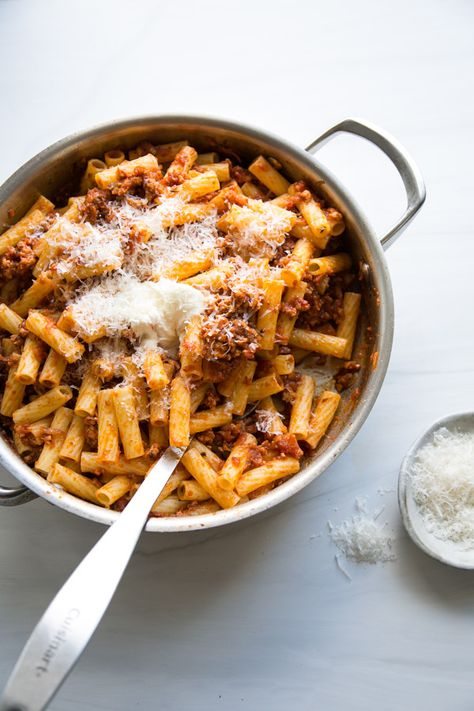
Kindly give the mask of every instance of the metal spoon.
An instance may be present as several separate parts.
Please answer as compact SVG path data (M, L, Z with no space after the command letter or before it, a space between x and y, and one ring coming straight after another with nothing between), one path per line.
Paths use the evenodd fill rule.
M147 520L150 510L184 453L184 449L168 448L157 463L153 466L137 491L117 520L106 532L86 556L55 597L36 626L26 644L8 681L0 702L0 711L40 711L45 708L81 655L104 614L119 583Z
M410 473L419 450L433 438L433 434L440 428L444 427L451 431L474 434L474 413L462 413L449 416L437 421L416 441L407 454L402 463L399 475L398 494L400 511L404 525L409 535L417 546L430 556L448 565L460 568L474 569L474 549L464 550L453 542L441 540L427 530L422 517L412 495Z

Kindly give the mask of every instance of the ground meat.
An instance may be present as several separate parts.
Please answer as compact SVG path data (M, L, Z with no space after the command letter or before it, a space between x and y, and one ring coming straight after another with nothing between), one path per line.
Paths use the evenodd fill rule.
M299 445L297 440L294 434L278 434L280 435L275 435L271 441L271 446L277 450L280 455L292 457L299 459L303 456L303 452Z
M271 265L279 267L284 266L292 252L297 241L291 237L287 237L287 239L281 245L277 247L272 258L270 262Z
M98 432L97 417L93 416L86 416L84 421L85 427L84 431L85 437L85 449L88 451L97 451L98 445Z
M25 445L33 447L41 446L46 443L52 443L53 438L61 434L60 430L53 429L49 427L34 428L33 431L29 424L20 424L15 426L15 431Z
M197 439L208 447L212 447L212 450L217 454L226 458L229 451L230 452L241 433L245 431L245 427L242 421L229 423L218 430L207 430L198 434Z
M247 464L248 468L251 469L261 466L265 460L264 455L259 445L252 445L249 449Z
M297 327L306 328L313 330L328 322L332 322L337 325L342 317L343 309L344 282L342 276L338 274L328 278L328 286L324 293L320 293L319 285L317 277L306 275L305 279L308 284L305 294L304 300L309 304L309 308L304 311L300 312L297 323Z
M310 307L310 303L306 299L299 297L295 297L287 302L281 302L280 310L283 314L287 315L292 318L296 317L299 312L308 310Z
M214 431L212 429L201 432L197 435L197 439L202 443L209 447L210 446L212 445L215 439L215 435Z
M81 212L83 219L93 224L101 219L110 222L113 217L113 211L111 208L109 191L96 188L92 188L87 193L85 197Z
M361 366L354 361L348 361L342 366L334 377L335 387L338 392L341 392L349 388L352 384L356 373L360 370Z
M258 332L245 318L230 318L222 314L218 314L205 320L203 325L202 334L204 343L203 356L208 360L224 360L229 361L241 356L251 360L258 347L260 336Z
M206 393L202 402L203 409L212 409L218 405L220 401L220 396L214 388L210 388Z
M233 363L226 361L219 361L203 360L203 381L206 382L216 383L223 382L228 376L232 368Z
M296 390L301 379L301 374L296 371L285 376L281 376L284 383L284 389L281 394L283 401L293 404L296 392Z
M128 168L126 173L121 172L119 167L119 180L110 187L110 193L117 197L123 197L131 193L139 193L145 198L150 201L162 194L165 187L160 169L144 173L144 168L137 165L135 169L131 174Z
M35 239L31 238L26 238L18 242L15 246L9 247L0 257L0 281L7 281L18 277L23 278L30 273L36 263L37 258L33 250Z
M184 182L190 167L195 159L196 155L196 152L194 148L190 146L184 146L177 154L166 172L165 180L166 184L170 186L177 185Z
M253 178L252 174L241 166L237 165L233 167L232 166L230 172L232 178L239 184L237 185L242 185L246 182L252 182Z

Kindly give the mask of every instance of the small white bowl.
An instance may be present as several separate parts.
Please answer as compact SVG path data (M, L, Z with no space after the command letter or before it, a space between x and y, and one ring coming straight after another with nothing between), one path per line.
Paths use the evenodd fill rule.
M398 495L400 511L405 528L416 545L429 555L445 564L459 568L474 569L474 549L466 551L453 542L440 540L425 528L424 521L414 500L412 493L410 475L414 461L419 450L432 439L434 432L443 427L451 431L456 431L466 433L474 433L474 413L461 413L443 418L434 423L414 444L405 457L402 463L399 476Z

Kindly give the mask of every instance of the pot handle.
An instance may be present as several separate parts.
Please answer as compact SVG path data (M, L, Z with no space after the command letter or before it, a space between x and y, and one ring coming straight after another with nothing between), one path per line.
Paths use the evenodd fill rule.
M404 184L407 196L407 206L404 213L394 226L381 239L382 248L386 249L399 237L413 219L425 201L426 193L424 182L418 167L407 152L399 142L384 130L362 120L349 118L342 121L329 129L311 143L306 149L309 153L314 153L338 133L351 133L368 140L382 150L396 167Z
M0 486L0 506L15 506L27 503L37 498L37 495L25 486L14 488Z

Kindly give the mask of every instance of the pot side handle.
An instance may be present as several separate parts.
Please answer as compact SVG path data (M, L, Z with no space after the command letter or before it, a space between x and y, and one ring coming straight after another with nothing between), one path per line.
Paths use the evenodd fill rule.
M387 249L399 237L413 219L425 201L426 191L423 179L416 164L408 153L398 141L385 131L363 120L350 118L342 121L329 129L311 143L306 149L309 153L314 153L333 138L337 133L350 133L366 139L377 146L391 161L398 171L405 187L407 198L407 206L404 213L394 226L381 239L382 248Z
M26 487L22 486L15 488L0 486L0 506L15 506L27 503L37 498L36 494Z

